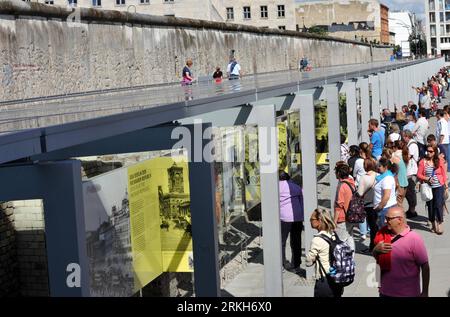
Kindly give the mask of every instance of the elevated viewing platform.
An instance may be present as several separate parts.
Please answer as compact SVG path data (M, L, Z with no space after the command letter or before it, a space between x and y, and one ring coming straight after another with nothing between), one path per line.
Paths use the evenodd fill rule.
M332 84L359 77L417 64L423 62L421 59L416 61L378 62L363 64L354 64L315 68L307 72L301 72L297 70L273 72L246 76L238 80L229 80L225 77L221 83L215 83L212 78L208 76L200 77L194 84L182 87L180 83L172 84L164 84L83 92L74 94L33 98L0 102L0 132L8 133L35 128L39 128L112 115L150 108L154 111L161 112L165 108L184 107L194 108L208 103L210 108L202 108L203 113L218 110L221 104L226 108L252 103L265 99L298 92L327 84ZM182 118L172 117L177 120Z

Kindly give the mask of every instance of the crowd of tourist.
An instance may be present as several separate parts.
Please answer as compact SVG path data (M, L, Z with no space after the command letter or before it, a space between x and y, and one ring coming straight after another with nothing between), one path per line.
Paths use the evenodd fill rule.
M316 265L316 283L313 296L322 297L341 297L345 287L353 281L355 264L352 258L356 249L354 239L356 232L360 237L360 242L369 239L367 248L359 251L366 254L372 254L381 270L381 276L379 292L381 297L411 297L428 296L429 274L428 256L422 237L408 226L407 218L413 219L419 216L415 210L418 204L417 195L419 191L426 206L429 230L437 235L442 235L445 210L448 215L445 203L448 196L448 186L447 173L450 169L450 165L447 161L450 156L450 105L438 110L437 103L441 102L449 88L450 75L447 69L442 69L417 91L418 96L417 103L411 101L399 111L392 112L385 108L381 114L381 121L372 118L368 123L369 143L363 142L358 145L349 145L344 142L341 146L341 160L334 167L334 174L338 181L333 209L331 213L323 209L315 209L310 218L310 225L317 231L306 254L306 266ZM436 130L431 132L429 119L436 116ZM295 269L299 268L298 252L295 252ZM286 232L283 236L283 250L287 237ZM295 192L301 197L301 189ZM422 288L419 280L422 274ZM283 251L283 261L287 262ZM294 242L294 246L300 245Z

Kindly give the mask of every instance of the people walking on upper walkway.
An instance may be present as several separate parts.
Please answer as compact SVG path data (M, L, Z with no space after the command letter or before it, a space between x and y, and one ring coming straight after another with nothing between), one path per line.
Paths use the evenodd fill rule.
M193 83L195 79L194 80L193 74L191 70L193 63L191 59L186 60L186 64L182 71L182 85L189 85Z
M236 58L232 58L230 62L227 67L227 72L229 80L239 79L242 75L241 67L239 63L237 62Z
M299 64L299 68L300 72L306 71L308 66L308 61L306 57L304 57L300 60Z
M216 69L214 73L213 74L213 78L216 83L218 83L222 82L223 76L223 72L222 72L220 67L216 67Z

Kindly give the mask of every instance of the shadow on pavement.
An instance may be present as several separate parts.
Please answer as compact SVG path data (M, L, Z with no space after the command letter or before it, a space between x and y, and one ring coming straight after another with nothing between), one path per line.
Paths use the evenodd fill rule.
M431 232L431 230L430 228L426 226L426 224L421 223L409 220L408 219L408 224L411 229L414 230L420 230L428 232Z
M225 290L226 289L221 289L221 297L235 297L230 293Z
M248 263L263 264L263 260L262 249L259 247L251 247L249 248L248 249L248 260L247 258Z

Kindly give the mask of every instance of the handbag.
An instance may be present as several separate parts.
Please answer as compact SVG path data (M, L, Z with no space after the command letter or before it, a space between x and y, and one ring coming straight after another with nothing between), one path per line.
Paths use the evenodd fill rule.
M420 186L420 191L422 200L426 202L430 201L433 199L433 195L431 186L427 183L423 182ZM433 167L431 178L433 178L435 174L435 171Z
M426 202L430 201L433 199L433 195L431 186L427 183L422 183L420 186L420 191L422 200Z
M420 196L421 196L423 201L429 201L433 199L433 191L430 184L423 182L425 183L420 184ZM433 171L431 174L431 178L435 177L434 176L434 169L433 167Z

